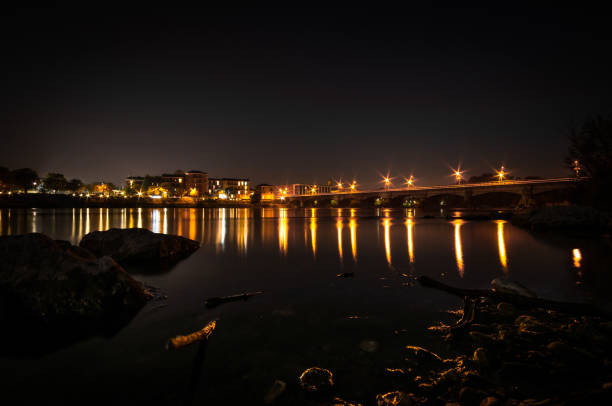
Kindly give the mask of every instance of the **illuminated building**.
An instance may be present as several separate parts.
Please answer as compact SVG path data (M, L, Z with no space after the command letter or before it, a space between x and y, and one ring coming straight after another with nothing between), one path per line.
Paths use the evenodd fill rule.
M225 198L233 200L237 200L250 199L251 193L249 186L249 178L210 178L208 182L208 191L209 195L219 198Z
M186 189L191 196L203 196L207 194L208 190L208 173L197 170L192 170L185 173L185 185Z

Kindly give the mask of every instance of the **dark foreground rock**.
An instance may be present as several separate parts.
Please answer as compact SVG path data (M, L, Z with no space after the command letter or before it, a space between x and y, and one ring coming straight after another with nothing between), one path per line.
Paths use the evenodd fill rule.
M79 247L74 247L62 241L55 241L42 234L35 233L26 235L0 237L0 289L5 307L9 306L23 314L36 318L47 320L89 317L101 317L118 310L141 307L147 300L150 294L109 256L94 258L92 254Z
M42 234L32 234L0 237L0 319L6 331L0 337L0 353L12 356L30 355L41 355L67 345L81 338L92 335L111 335L119 329L144 305L152 295L109 256L98 258L86 250L64 241L55 241Z
M148 230L135 228L127 229L117 229L113 228L106 231L95 231L84 236L79 245L82 248L86 249L99 257L107 255L122 265L130 267L135 266L140 270L151 269L151 270L166 269L195 252L200 247L198 242L179 236L154 233Z

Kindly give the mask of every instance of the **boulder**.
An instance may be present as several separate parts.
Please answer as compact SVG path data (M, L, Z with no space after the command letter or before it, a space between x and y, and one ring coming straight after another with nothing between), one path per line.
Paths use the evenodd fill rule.
M110 257L93 258L89 253L81 248L69 246L64 242L59 242L39 233L22 235L0 237L0 290L3 301L2 306L7 315L29 316L47 322L102 317L116 314L117 311L138 309L152 296L119 265Z
M98 257L108 255L123 266L146 266L155 269L166 269L195 252L199 247L199 243L195 241L179 236L154 233L148 230L136 228L126 229L117 229L113 228L106 231L95 231L83 236L79 246L88 250Z

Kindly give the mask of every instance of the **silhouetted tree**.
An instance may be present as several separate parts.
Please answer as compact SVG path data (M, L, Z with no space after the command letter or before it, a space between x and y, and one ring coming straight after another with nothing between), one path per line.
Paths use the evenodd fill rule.
M36 171L30 168L22 168L11 171L12 179L14 185L17 189L22 190L25 194L29 188L33 188L35 183L39 182L39 177Z
M612 118L597 117L587 119L579 128L575 126L570 129L568 154L565 161L568 168L574 171L578 165L580 175L589 177L583 192L584 202L601 208L612 209Z
M66 190L76 193L77 192L84 186L82 181L79 179L72 179L67 183L66 188Z
M490 182L494 180L495 180L495 178L494 174L490 173L484 173L484 174L477 176L472 176L468 179L468 183L475 183Z
M67 189L68 182L64 175L60 173L48 173L44 179L43 184L46 190L55 192Z
M0 190L9 190L14 183L13 181L13 177L11 172L8 168L4 167L0 167Z

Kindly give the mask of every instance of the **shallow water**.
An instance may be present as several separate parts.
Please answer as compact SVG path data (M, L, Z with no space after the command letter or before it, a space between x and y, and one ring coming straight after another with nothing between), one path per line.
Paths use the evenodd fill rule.
M582 239L554 236L535 236L504 221L473 221L420 218L420 214L405 210L310 209L111 209L1 210L0 233L4 235L38 231L76 244L85 233L116 227L144 227L156 232L178 234L202 242L201 249L166 273L133 275L139 280L158 288L169 299L150 302L113 337L91 337L35 359L0 359L6 395L27 404L64 398L70 403L100 403L116 400L173 404L259 403L277 378L287 383L287 390L276 404L297 404L306 402L296 383L301 371L314 365L332 369L336 383L335 395L372 404L376 392L395 389L383 369L402 366L402 348L406 345L419 345L447 354L440 337L426 329L439 321L454 321L445 311L460 308L460 299L414 285L413 276L426 275L456 286L487 288L492 278L505 277L522 282L541 296L554 299L588 301L610 308L610 245L607 239ZM202 358L196 345L169 353L163 349L168 338L200 329L213 318L219 321ZM212 310L204 307L204 298L260 290L266 292L245 302L228 303ZM376 340L379 349L371 354L359 348L363 340ZM336 278L339 272L354 272L354 278Z

